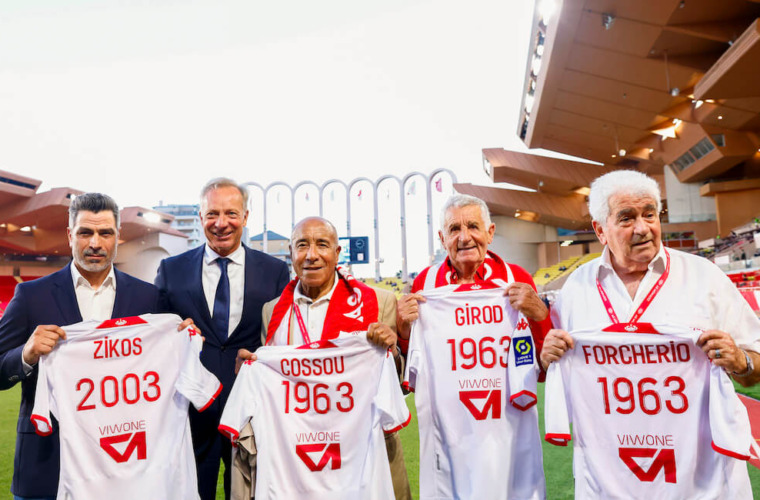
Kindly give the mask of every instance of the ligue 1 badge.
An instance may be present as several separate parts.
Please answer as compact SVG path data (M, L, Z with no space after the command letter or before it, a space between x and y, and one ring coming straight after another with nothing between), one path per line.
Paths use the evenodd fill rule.
M524 337L521 337L515 340L513 346L516 352L515 361L515 366L519 366L533 363L533 347L532 338L528 336Z

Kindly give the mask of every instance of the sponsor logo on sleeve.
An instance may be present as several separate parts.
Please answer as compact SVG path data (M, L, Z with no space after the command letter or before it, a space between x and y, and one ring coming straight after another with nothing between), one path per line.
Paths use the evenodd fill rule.
M534 350L532 338L528 337L521 337L513 340L512 348L515 349L515 366L519 366L529 364L533 364L534 360Z

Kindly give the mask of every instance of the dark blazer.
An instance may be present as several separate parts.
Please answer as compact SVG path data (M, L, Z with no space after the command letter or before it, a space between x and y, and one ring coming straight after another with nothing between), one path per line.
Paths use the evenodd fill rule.
M234 368L237 349L244 348L253 351L260 346L261 316L262 306L271 299L278 297L289 280L288 267L284 262L261 252L245 247L245 286L242 316L239 324L227 339L226 333L215 332L202 283L202 268L205 244L177 256L166 258L161 262L155 282L160 292L162 311L178 314L182 318L192 318L201 331L205 339L201 356L204 366L218 377L223 385L221 397L217 399L223 407L235 378Z
M32 281L18 284L13 297L0 321L0 389L8 389L20 381L22 385L22 394L17 429L17 435L12 492L16 495L26 497L40 497L55 496L57 492L59 471L59 443L57 422L53 424L53 434L45 437L38 436L30 419L34 403L37 375L36 365L28 376L24 373L22 361L22 348L38 325L66 326L82 321L71 276L70 265L48 276ZM115 270L116 294L112 318L158 312L158 290L152 285Z

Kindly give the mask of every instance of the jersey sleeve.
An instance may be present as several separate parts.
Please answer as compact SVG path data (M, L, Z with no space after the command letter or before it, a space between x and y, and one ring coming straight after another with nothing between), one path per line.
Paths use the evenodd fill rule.
M731 335L738 346L744 349L760 353L760 321L745 298L741 294L736 287L722 271L712 269L718 275L714 281L715 285L711 288L710 293L712 300L713 313L716 317L717 323L714 328L727 332Z
M383 360L383 364L377 392L374 402L375 406L381 414L380 419L381 426L386 433L390 433L395 432L408 425L411 420L411 414L408 408L398 383L395 364L392 356L386 355Z
M533 338L535 344L536 352L540 353L542 348L545 336L552 327L551 313L543 321L536 321L528 319ZM520 266L513 264L507 264L510 268L513 274L515 281L525 283L531 286L533 290L537 292L537 289L534 280L530 274Z
M49 436L52 432L52 426L50 416L51 405L50 404L50 395L48 373L49 375L49 360L48 356L43 356L39 359L38 366L38 375L35 396L35 402L30 419L35 428L35 432L41 436Z
M182 336L185 350L182 369L176 385L177 391L185 397L201 412L205 410L211 405L222 390L222 385L216 377L203 366L200 360L200 355L203 340L192 325L176 335Z
M538 375L536 345L534 341L526 318L522 314L512 313L514 326L513 330L507 370L510 390L510 402L515 408L524 411L536 404L537 400L536 396Z
M566 446L571 439L569 412L561 367L562 361L551 363L547 371L545 387L545 403L544 407L545 429L545 440L553 445L562 446Z
M252 417L255 410L257 398L255 394L255 377L263 375L260 373L256 373L255 364L262 361L246 361L241 367L224 408L218 428L219 431L230 439L234 447L240 432Z
M751 432L750 424L746 408L739 399L729 378L721 368L711 365L710 370L710 381L709 412L710 428L712 436L712 446L715 451L724 455L743 460L750 460L750 449L755 442ZM756 449L757 445L752 448Z
M422 353L423 341L419 332L420 328L418 327L419 319L412 325L406 359L405 375L402 385L405 389L414 392L416 387L416 382L417 374L421 372L423 360Z

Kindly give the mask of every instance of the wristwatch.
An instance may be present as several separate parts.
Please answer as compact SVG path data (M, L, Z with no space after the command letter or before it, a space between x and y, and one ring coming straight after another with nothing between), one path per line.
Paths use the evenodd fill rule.
M732 372L732 375L739 377L745 377L751 374L754 370L754 365L752 359L746 351L742 350L745 356L747 367L746 371L742 373Z

